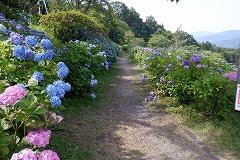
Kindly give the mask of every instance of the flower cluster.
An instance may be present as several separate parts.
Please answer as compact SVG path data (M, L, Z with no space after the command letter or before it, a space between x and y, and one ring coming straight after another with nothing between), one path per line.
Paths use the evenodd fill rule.
M228 78L232 81L236 82L237 80L237 72L232 72L234 71L228 73L224 73L222 76L225 78Z
M34 37L36 36L26 36L25 39L26 43L31 47L35 47L36 46L38 42L36 38Z
M41 82L43 80L43 76L41 72L35 71L31 78L34 79L35 79L39 82Z
M153 91L151 91L148 96L149 97L145 98L145 102L147 102L152 101L157 102L157 97L155 95Z
M16 45L20 45L21 44L23 40L23 36L18 33L12 32L10 34L10 39L9 37L10 42Z
M44 48L46 50L50 50L52 45L51 41L48 39L42 39L40 43Z
M145 74L144 73L141 81L144 82L146 82L147 78L147 75Z
M190 66L190 62L188 60L184 60L183 59L182 64L184 67L185 68L189 68Z
M28 148L26 148L21 151L17 153L14 153L11 158L10 160L60 160L60 159L57 154L57 153L51 150L45 150L41 152L40 153L39 155L34 151Z
M17 57L21 60L24 60L26 56L26 50L25 46L21 45L16 45L13 50L13 55Z
M4 92L5 93L0 94L0 105L14 105L17 101L18 99L26 97L26 92L21 86L15 85L13 86L11 86L7 88L6 89Z
M92 79L90 83L91 88L92 87L97 85L98 83L97 79Z
M96 95L93 93L91 93L90 96L92 99L96 99Z
M36 152L35 152L28 148L25 149L17 153L14 153L11 158L10 160L37 160L37 156Z
M194 55L191 56L189 60L192 62L199 63L200 63L201 59L199 56L194 54Z
M27 136L27 139L29 143L38 147L38 148L42 147L46 147L45 146L50 143L49 142L51 135L51 131L49 130L43 130L42 128L36 131L30 131Z
M162 85L165 81L163 77L160 77L160 83L162 83Z
M50 98L50 103L51 101L52 106L60 106L61 104L61 99L59 98L63 98L65 94L65 92L67 92L71 90L71 85L69 83L65 83L65 82L61 80L58 80L53 83L54 84L49 84L46 88L47 93Z
M56 65L58 65L58 77L60 78L64 78L68 75L69 69L65 64L66 63L60 62Z

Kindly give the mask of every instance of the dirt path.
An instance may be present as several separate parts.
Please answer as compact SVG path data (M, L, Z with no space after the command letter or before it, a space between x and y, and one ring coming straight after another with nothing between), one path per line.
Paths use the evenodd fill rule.
M120 69L120 73L118 79L113 83L105 101L94 112L91 119L87 119L77 125L75 129L80 143L85 143L85 145L94 144L97 150L97 156L100 159L115 160L216 160L220 159L212 153L210 149L203 143L188 129L180 124L176 118L164 112L160 113L154 113L147 110L143 103L144 98L144 94L137 91L137 86L144 85L139 82L135 82L140 73L128 63L127 56L123 54L120 58L117 64Z

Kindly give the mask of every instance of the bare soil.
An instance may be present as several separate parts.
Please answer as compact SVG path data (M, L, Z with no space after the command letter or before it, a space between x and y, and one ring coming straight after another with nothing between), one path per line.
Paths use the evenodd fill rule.
M120 72L116 81L110 85L111 88L107 94L106 99L93 111L89 115L73 124L70 131L77 143L81 143L87 147L95 147L98 159L117 160L213 160L224 159L215 155L208 146L203 143L192 131L181 123L177 118L163 110L157 113L149 111L144 103L144 100L146 93L142 90L137 89L144 86L144 84L140 82L140 73L136 67L134 67L129 63L125 54L123 54L119 59L116 65L120 68Z

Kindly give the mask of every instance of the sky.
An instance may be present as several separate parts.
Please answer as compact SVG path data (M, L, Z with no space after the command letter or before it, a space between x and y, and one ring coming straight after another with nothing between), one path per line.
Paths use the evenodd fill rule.
M240 0L180 0L180 2L176 4L176 2L170 2L170 0L117 0L124 3L128 8L132 7L139 13L141 18L145 21L146 17L152 15L159 24L163 24L165 29L175 32L181 25L181 30L191 33L198 31L207 31L216 33L227 30L240 30Z

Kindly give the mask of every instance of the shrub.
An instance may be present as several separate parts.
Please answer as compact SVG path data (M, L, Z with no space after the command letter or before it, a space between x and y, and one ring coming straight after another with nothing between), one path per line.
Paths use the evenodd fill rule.
M43 26L48 28L53 35L55 37L65 42L69 41L70 40L86 40L91 37L93 37L97 35L97 33L102 33L103 35L107 35L107 32L103 25L99 23L96 19L88 15L83 14L79 12L72 11L70 12L64 12L52 13L45 15L42 16L39 22Z

